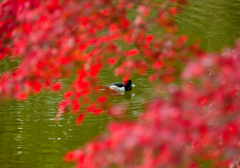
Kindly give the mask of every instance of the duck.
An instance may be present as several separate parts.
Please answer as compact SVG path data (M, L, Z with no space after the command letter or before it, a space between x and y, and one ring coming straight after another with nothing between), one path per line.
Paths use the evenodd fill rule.
M124 83L121 82L117 82L106 85L105 88L107 88L113 91L123 91L121 92L126 91L130 91L133 89L131 88L136 86L133 84L131 79L127 79L129 80L125 80Z

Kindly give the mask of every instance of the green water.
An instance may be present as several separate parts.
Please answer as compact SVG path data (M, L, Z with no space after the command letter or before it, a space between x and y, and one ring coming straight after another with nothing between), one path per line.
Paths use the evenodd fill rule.
M190 0L189 7L185 11L183 15L180 15L177 19L180 26L180 31L189 35L192 42L196 39L201 39L202 45L203 48L209 51L218 51L227 46L234 46L235 42L240 36L240 0Z
M81 126L75 126L75 116L68 114L63 116L57 124L53 121L57 111L57 106L61 99L61 95L50 93L44 93L35 96L24 102L10 101L12 102L4 102L0 109L0 167L32 167L36 168L49 167L69 167L73 166L63 163L63 157L66 151L80 147L90 140L104 132L108 123L114 119L107 115L101 115L97 117L93 115L89 115ZM206 0L196 1L191 2L185 13L177 17L177 21L179 25L181 33L189 34L191 42L198 38L202 40L202 47L210 51L220 50L225 46L232 46L240 35L240 29L239 25L240 17L240 1L236 0ZM148 82L148 74L144 76L133 76L132 81L136 86L132 91L127 94L111 98L113 102L119 102L129 104L129 109L127 116L133 119L137 117L142 111L144 103L151 98L151 93L153 89L153 84ZM114 77L112 69L105 69L100 75L101 82L106 84L117 81L121 81L122 77ZM5 63L0 65L0 72L8 69L13 66L7 62L3 62Z

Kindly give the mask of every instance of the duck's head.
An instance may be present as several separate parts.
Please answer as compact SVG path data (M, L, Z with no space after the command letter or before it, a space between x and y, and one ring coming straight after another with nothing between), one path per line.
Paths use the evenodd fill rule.
M135 87L135 86L129 78L128 80L126 80L124 81L125 87L130 87L131 86Z

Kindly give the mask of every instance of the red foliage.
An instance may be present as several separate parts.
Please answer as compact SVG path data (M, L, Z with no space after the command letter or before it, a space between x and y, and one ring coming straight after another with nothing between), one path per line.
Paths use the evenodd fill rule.
M99 64L93 65L92 65L90 73L90 76L94 77L97 76L102 66L102 65L98 63Z
M81 125L87 112L98 115L104 112L105 108L110 107L109 114L116 116L123 115L126 110L126 106L116 105L108 105L108 99L106 95L101 95L94 101L89 94L93 91L98 92L98 74L105 66L119 64L114 73L128 78L134 73L143 74L150 69L156 70L148 79L162 84L155 88L165 85L167 97L165 100L157 98L149 102L145 111L137 122L111 123L108 128L108 132L98 140L88 144L82 149L70 152L66 156L66 161L75 161L77 167L159 167L200 167L203 162L211 162L213 167L232 166L239 163L239 156L240 122L239 109L240 71L239 66L240 42L234 50L228 50L221 54L210 54L205 52L196 44L186 45L188 39L186 35L178 36L178 30L173 16L181 11L181 5L186 5L188 0L169 0L162 2L160 6L154 2L133 0L129 1L122 0L118 1L107 0L57 1L24 0L24 1L6 0L0 3L0 61L6 57L13 59L18 58L22 60L19 66L11 71L2 73L0 79L0 100L14 98L25 101L29 95L38 93L44 90L53 90L57 92L62 90L62 85L56 81L69 77L76 73L76 78L64 95L64 99L59 105L56 121L65 113L71 110L78 115L76 123ZM160 37L148 32L156 22L167 34ZM127 16L129 9L137 9L137 17L130 20ZM130 44L128 51L123 50L119 44L119 41ZM158 10L156 6L160 8L153 17L149 15L152 9ZM82 111L81 107L83 103L88 105L87 111ZM181 85L170 84L175 80L182 81Z
M153 41L154 37L153 35L148 35L150 36L147 36L146 40L149 42Z
M27 94L22 92L20 92L17 97L19 100L26 100L27 98Z
M80 103L76 102L74 106L73 107L73 111L78 111L79 110L81 106Z
M105 103L107 101L107 97L105 96L101 96L103 97L99 97L98 100L100 103Z
M52 87L55 91L59 91L61 89L62 85L61 83L57 83L52 86Z
M109 64L114 65L117 63L117 59L115 58L111 58L109 59L108 60Z
M125 114L126 110L127 109L125 105L121 104L123 105L116 105L112 106L109 110L109 114L115 117L122 116Z
M173 90L169 89L172 96L168 101L164 101L157 99L149 103L148 107L139 120L133 123L110 123L108 132L103 139L87 144L82 150L78 150L72 153L76 157L81 152L81 159L74 157L71 161L77 162L78 167L109 167L116 165L127 167L197 167L206 162L211 161L213 167L221 167L229 165L234 165L239 166L239 158L240 118L239 113L240 105L238 102L239 94L236 89L239 88L239 81L240 79L238 75L230 75L226 78L224 73L231 74L240 74L239 63L231 55L227 56L209 54L205 53L198 61L198 65L202 65L201 76L195 75L196 71L190 71L188 78L199 78L203 84L199 85L190 84L188 80L184 81L181 87L177 87ZM193 60L186 64L186 67L182 74L182 79L186 79L185 71L189 71L189 68L195 65ZM215 72L214 77L208 74L208 69L213 69ZM117 112L120 108L113 110Z
M76 123L78 124L82 124L82 123L84 119L84 115L82 114L80 114L77 119Z
M133 56L138 55L139 52L138 49L131 49L133 50L127 51L126 55L129 56Z

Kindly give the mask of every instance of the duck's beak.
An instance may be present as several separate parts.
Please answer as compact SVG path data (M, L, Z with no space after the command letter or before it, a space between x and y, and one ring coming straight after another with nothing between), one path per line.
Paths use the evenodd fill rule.
M135 87L135 86L132 82L131 86Z

